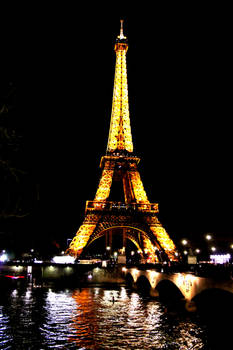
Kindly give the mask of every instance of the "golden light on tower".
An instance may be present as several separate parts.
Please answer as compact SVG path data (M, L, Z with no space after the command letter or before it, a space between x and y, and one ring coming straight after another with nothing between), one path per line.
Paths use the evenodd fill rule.
M159 221L156 215L158 212L158 204L149 202L138 168L139 158L135 156L134 152L131 130L129 113L128 92L127 73L126 56L128 48L127 39L123 32L123 21L121 21L120 35L118 35L115 45L116 60L111 118L106 155L101 158L100 165L102 172L94 200L95 201L87 201L84 221L73 239L67 252L71 255L78 257L82 253L84 248L89 246L92 242L101 237L106 233L108 229L119 227L123 229L128 228L126 238L132 242L141 253L149 256L151 262L157 262L159 258L159 252L164 252L167 257L171 260L177 260L176 248L173 242ZM114 202L109 200L112 186L114 181L122 181L123 185L124 198L124 202Z
M129 114L128 91L127 76L126 55L128 48L127 39L123 33L123 21L121 21L121 30L115 45L116 59L115 71L114 86L113 98L112 105L112 110L108 143L107 150L109 152L113 152L117 150L125 150L129 152L133 152L133 146Z

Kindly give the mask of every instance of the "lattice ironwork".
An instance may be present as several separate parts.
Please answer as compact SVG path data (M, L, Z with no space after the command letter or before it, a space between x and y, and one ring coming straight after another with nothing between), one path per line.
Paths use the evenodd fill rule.
M130 230L125 237L133 242L140 251L147 251L152 262L158 260L156 250L162 251L171 260L177 260L175 252L175 245L157 218L158 208L158 203L150 203L143 185L138 169L139 158L134 155L129 115L126 54L128 48L127 39L123 33L123 26L117 39L115 47L116 55L116 62L112 108L111 122L107 148L107 154L101 158L100 166L102 170L102 173L94 200L92 201L87 201L84 221L71 243L67 253L78 257L82 254L83 250L96 240L104 235L107 230L117 228L129 228ZM114 181L122 181L125 201L121 202L111 201L110 197L112 186ZM140 232L140 239L138 239L138 232Z

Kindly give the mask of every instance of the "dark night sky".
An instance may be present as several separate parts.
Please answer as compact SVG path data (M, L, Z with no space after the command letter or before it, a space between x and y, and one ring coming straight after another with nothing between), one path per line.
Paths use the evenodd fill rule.
M65 5L55 9L32 10L19 46L9 44L18 29L13 26L7 33L6 41L14 52L8 51L11 60L6 59L8 78L16 81L15 70L20 78L17 82L18 117L27 143L25 155L36 183L40 185L40 201L22 234L32 237L52 237L61 241L68 237L72 238L84 218L85 201L94 199L100 175L99 163L101 156L105 154L110 120L115 62L114 41L119 32L121 16L125 19L125 30L129 43L127 58L130 113L135 151L141 159L139 170L150 201L160 204L159 218L172 237L200 237L207 232L232 237L232 128L231 124L232 110L230 83L232 79L232 61L229 10L225 8L191 6L179 8L167 5L133 10L128 14L99 8L85 9L77 13L76 7Z

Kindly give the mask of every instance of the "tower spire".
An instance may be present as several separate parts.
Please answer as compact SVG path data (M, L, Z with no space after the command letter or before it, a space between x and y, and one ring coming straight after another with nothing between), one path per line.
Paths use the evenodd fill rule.
M117 37L120 39L126 39L125 35L124 37L123 29L123 25L124 21L122 18L120 21L121 25L120 30L120 35Z
M127 38L123 32L123 20L121 20L120 35L117 37L115 45L116 59L115 69L114 86L112 105L112 110L108 143L107 149L107 153L121 152L124 151L133 153L133 146L131 130L129 114L128 91L127 76L126 55L128 48Z

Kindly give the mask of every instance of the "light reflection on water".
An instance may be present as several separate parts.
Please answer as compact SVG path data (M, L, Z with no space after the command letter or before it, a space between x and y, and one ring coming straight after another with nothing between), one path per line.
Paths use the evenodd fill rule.
M3 299L0 299L0 349L7 349L81 349L177 349L181 350L192 349L204 349L205 335L203 327L199 325L196 319L183 313L164 313L164 306L158 301L146 298L128 290L124 286L118 289L96 288L86 288L73 290L37 289L33 290L29 289L22 291L14 291Z

